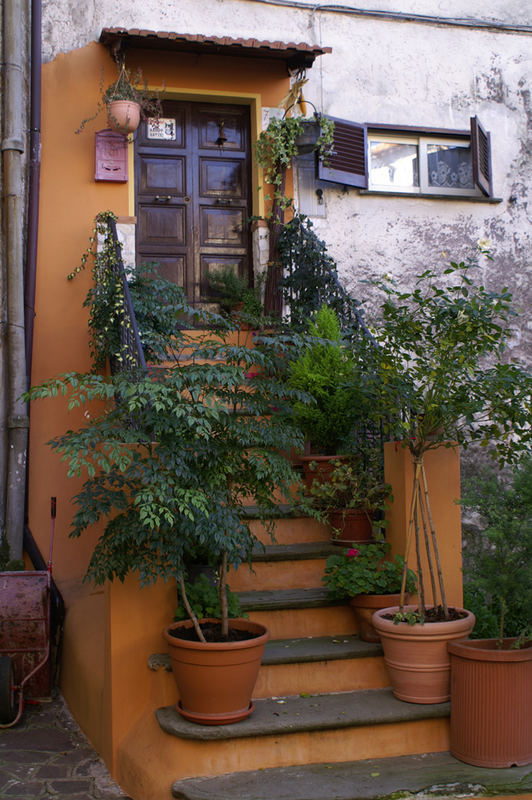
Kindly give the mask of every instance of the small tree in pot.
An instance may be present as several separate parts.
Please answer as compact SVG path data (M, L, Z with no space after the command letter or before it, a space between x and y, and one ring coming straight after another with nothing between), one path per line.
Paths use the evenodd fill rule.
M451 617L466 618L467 612L455 612L448 607L431 510L424 458L427 451L456 442L464 447L476 441L501 462L514 460L519 452L527 447L532 435L530 424L532 380L529 372L503 357L510 333L510 322L514 314L509 290L491 291L475 278L481 270L475 257L467 262L453 263L443 272L428 270L418 277L417 285L413 292L402 292L389 278L376 282L385 295L376 332L380 347L377 353L367 352L372 361L369 374L375 376L373 387L375 403L390 434L410 450L414 473L405 559L414 539L418 563L419 603L417 611L405 608L403 599L394 622L404 619L412 624L412 635L423 627L422 622L448 623ZM432 602L428 604L426 580L422 567L422 550L426 553ZM382 612L376 612L374 622L383 636L382 627L390 627ZM463 638L473 626L474 618L470 614L470 620L457 635ZM446 699L448 690L435 695ZM430 625L430 632L433 636L437 627ZM398 638L392 624L391 635Z
M195 644L205 643L206 635L189 602L185 582L186 563L190 555L201 549L218 573L221 614L217 637L227 641L233 628L250 628L251 636L262 635L262 647L268 634L262 627L242 619L240 625L229 625L226 588L228 568L249 561L255 540L246 521L244 505L254 502L259 517L267 523L275 509L274 490L288 491L296 479L285 453L302 438L284 411L293 393L281 378L281 368L295 343L287 337L255 342L254 350L227 344L223 320L188 308L180 288L158 280L151 287L151 302L158 329L153 337L145 329L141 334L150 341L152 353L171 363L148 372L128 371L107 378L99 374L67 374L31 389L29 399L67 395L70 409L97 399L106 403L104 411L91 417L84 427L56 437L50 444L68 464L70 476L87 476L82 488L73 500L77 507L71 535L77 537L100 519L105 526L89 562L88 577L98 584L136 572L142 584L175 578L198 639ZM197 338L177 327L185 319L223 327ZM141 304L145 323L151 318L146 294ZM250 714L249 699L237 709L241 717ZM245 379L251 367L260 369L256 377ZM110 308L112 325L122 324ZM224 710L221 721L233 721ZM183 711L187 714L187 703L182 692ZM150 281L144 278L144 288L150 291Z

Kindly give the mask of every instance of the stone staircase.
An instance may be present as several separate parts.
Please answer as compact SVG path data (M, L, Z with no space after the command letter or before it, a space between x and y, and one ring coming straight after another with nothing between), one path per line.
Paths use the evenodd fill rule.
M171 705L157 710L157 721L167 737L172 737L176 754L183 747L187 757L176 759L177 796L181 797L178 779L196 776L217 776L249 770L275 769L312 764L341 762L442 751L448 748L448 704L422 706L402 703L394 698L389 687L380 646L359 641L355 620L348 604L331 604L321 583L326 557L337 548L327 540L328 531L316 521L299 517L285 517L276 521L276 545L268 544L269 538L258 521L250 522L265 547L253 560L253 571L246 565L230 576L230 587L238 593L243 609L252 619L266 624L271 633L254 693L255 710L250 717L237 724L225 726L203 726L187 722ZM237 800L250 800L255 796L244 793L231 795ZM169 662L158 657L157 664L169 668ZM215 789L204 797L217 798Z

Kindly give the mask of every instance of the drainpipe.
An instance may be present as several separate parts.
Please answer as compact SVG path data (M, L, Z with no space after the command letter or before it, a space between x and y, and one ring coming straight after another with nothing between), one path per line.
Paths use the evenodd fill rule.
M26 105L23 69L25 36L27 29L27 6L19 0L5 0L3 21L4 61L4 124L2 148L4 179L4 212L7 312L7 460L5 530L11 558L22 558L28 427L27 406L19 398L26 388L25 342L24 329L23 221L24 217L23 172L24 165L23 114Z
M31 386L31 372L32 360L36 274L40 181L41 147L41 90L42 40L41 27L42 15L41 0L31 0L31 66L30 89L31 104L30 117L30 154L29 179L28 224L25 281L25 326L27 387Z

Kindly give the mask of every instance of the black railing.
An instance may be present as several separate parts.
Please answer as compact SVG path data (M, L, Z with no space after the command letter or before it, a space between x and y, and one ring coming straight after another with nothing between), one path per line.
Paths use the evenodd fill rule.
M122 257L121 246L117 236L116 221L111 217L107 217L107 223L108 229L107 234L111 239L113 250L113 257L110 261L108 266L121 281L123 298L119 328L120 347L119 353L110 357L111 370L113 374L120 372L138 369L145 371L147 367L143 348L137 324Z

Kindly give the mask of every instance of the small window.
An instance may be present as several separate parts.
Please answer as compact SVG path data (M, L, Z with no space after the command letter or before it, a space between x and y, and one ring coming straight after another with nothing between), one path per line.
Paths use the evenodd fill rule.
M322 180L345 184L372 191L424 195L477 197L492 196L490 138L475 116L471 121L470 131L453 131L352 123L344 120L335 120L335 152L327 167L318 162L318 177Z
M369 190L426 194L481 195L481 190L474 184L471 144L470 139L443 139L420 136L392 137L368 132L369 160Z

